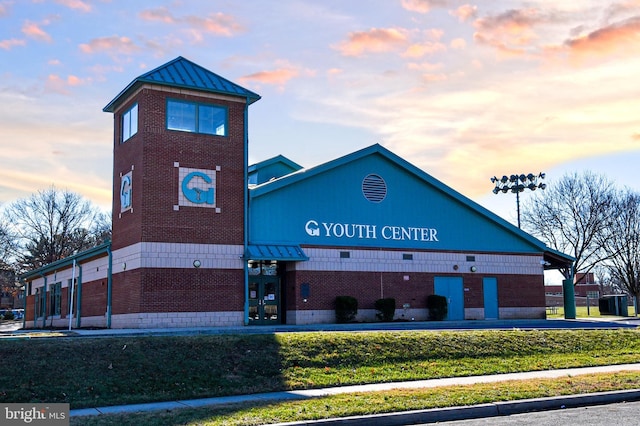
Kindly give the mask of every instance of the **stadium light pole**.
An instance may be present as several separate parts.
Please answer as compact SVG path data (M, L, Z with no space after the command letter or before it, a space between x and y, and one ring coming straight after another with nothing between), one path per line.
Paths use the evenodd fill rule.
M520 207L519 194L526 189L533 191L538 188L543 190L546 188L546 184L541 182L545 177L545 173L539 173L537 176L530 173L526 175L524 174L513 174L509 176L503 175L501 179L495 176L490 179L495 186L492 192L495 194L512 192L516 194L518 228L521 228L520 213Z

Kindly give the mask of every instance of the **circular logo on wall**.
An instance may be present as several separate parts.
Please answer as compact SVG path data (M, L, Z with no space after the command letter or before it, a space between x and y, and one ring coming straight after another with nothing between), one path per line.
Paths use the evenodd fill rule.
M320 236L320 228L318 223L314 220L310 220L305 224L305 229L306 233L310 236Z

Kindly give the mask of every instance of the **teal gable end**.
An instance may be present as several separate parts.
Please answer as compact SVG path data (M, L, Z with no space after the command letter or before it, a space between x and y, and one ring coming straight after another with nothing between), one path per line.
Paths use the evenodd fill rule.
M250 191L250 227L249 238L252 243L276 242L316 246L373 247L424 250L439 250L515 253L542 253L548 250L545 244L500 218L379 145L372 146L309 170L304 169L256 187Z
M302 169L302 166L281 155L277 156L249 166L248 171L248 175L249 185L258 185L281 177Z

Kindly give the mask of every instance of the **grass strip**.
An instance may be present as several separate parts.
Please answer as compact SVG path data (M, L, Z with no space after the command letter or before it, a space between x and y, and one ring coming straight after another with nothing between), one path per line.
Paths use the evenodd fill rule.
M134 425L147 426L163 425L242 426L262 425L276 423L395 412L469 405L526 399L640 388L640 372L619 372L619 373L586 375L553 379L541 379L419 389L397 390L377 392L346 394L304 400L273 403L239 404L232 404L224 406L145 413L108 415L71 418L71 426L86 426Z
M17 367L6 369L0 389L0 402L31 402L70 403L72 408L92 407L233 395L358 384L439 378L640 362L640 332L633 330L560 330L526 331L507 331L435 332L292 333L271 335L176 336L92 338L82 337L0 341L3 364Z

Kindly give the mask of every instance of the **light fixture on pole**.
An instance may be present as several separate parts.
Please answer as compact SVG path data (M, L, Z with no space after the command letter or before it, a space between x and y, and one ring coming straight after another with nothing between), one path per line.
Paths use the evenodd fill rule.
M530 173L526 175L524 174L513 174L509 176L503 175L502 178L492 177L491 181L495 186L493 190L493 194L506 193L511 192L516 194L517 212L518 228L521 228L520 217L520 210L519 193L524 191L526 189L533 191L538 188L544 190L546 187L546 183L539 182L545 178L545 173L539 173L537 176Z

